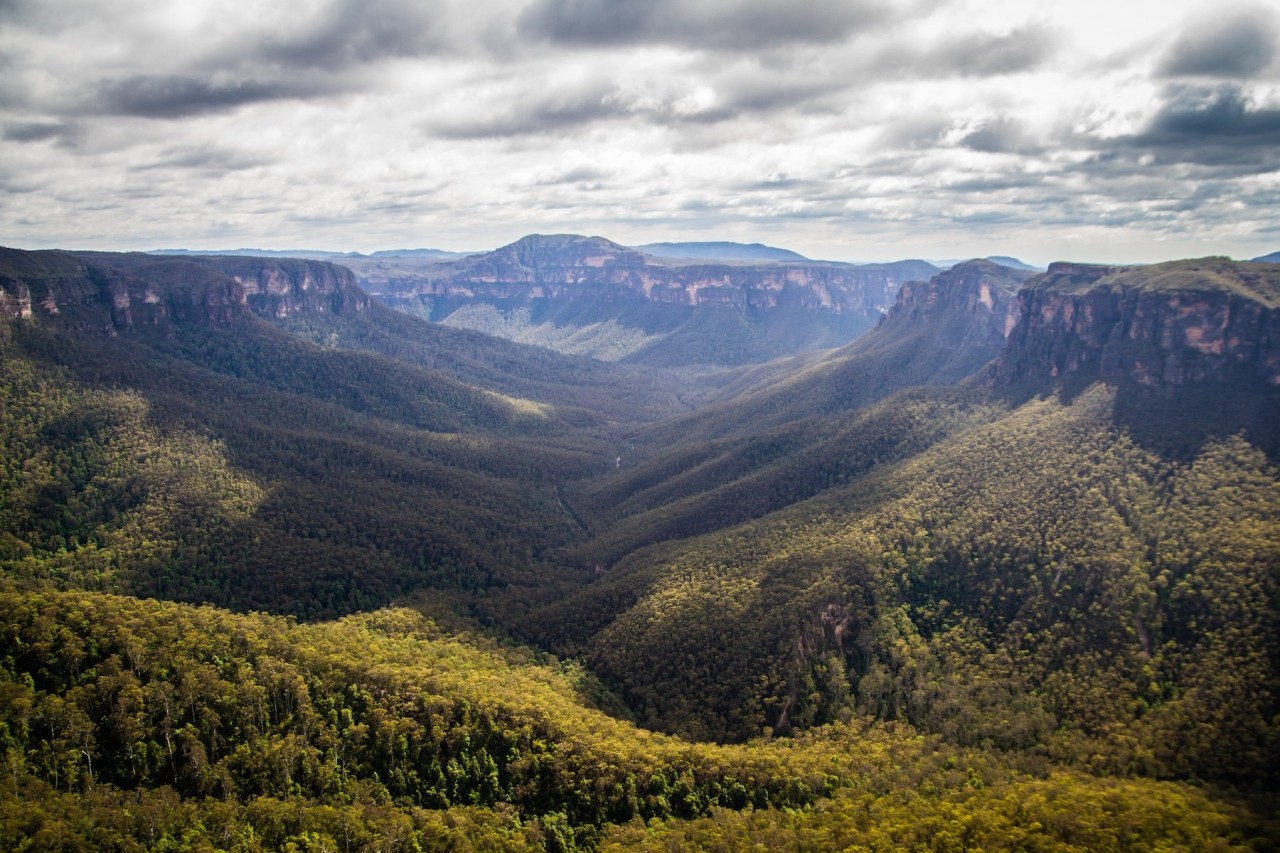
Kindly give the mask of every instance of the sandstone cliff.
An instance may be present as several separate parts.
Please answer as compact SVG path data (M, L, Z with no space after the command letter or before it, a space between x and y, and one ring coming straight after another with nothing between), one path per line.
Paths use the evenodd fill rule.
M393 306L444 323L575 353L660 366L700 363L739 364L845 344L876 324L904 281L931 276L938 269L920 261L865 266L807 261L718 261L652 256L599 237L533 235L496 250L445 263L363 262L354 265L364 288Z
M1018 320L998 367L998 375L1008 383L1044 385L1058 381L1080 383L1101 379L1112 383L1127 382L1168 393L1185 386L1208 383L1243 382L1273 388L1280 386L1280 264L1238 263L1220 257L1136 267L1115 267L1059 263L1030 281L1018 298Z
M789 304L834 314L853 313L876 317L891 304L898 289L907 279L931 274L937 270L922 262L860 266L807 261L750 263L720 262L707 263L650 256L600 237L532 235L495 251L433 266L417 279L379 280L371 275L365 283L375 295L423 295L447 298L546 299L616 299L634 295L651 301L690 306L712 304L766 310Z
M252 258L158 258L140 254L76 253L56 251L34 252L0 249L0 317L54 322L67 329L115 334L147 327L163 327L170 323L223 326L250 312L266 316L283 317L290 314L339 310L364 310L369 298L357 286L351 271L322 262Z

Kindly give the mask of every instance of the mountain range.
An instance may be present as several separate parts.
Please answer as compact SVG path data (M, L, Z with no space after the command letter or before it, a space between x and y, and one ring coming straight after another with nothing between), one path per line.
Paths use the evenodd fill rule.
M1134 267L1055 263L1042 273L981 259L949 267L661 258L597 238L558 235L459 258L317 259L0 250L0 625L1 844L100 848L677 849L1274 849L1280 763L1280 264L1205 258ZM538 347L459 327L470 316L548 344Z
M722 366L766 361L770 358L844 344L875 324L904 281L931 276L937 269L921 261L858 265L790 259L773 250L757 252L750 260L725 248L727 244L670 244L671 254L647 254L599 237L532 235L494 251L408 269L404 265L356 268L362 287L388 304L431 320L600 359L659 367L699 365Z

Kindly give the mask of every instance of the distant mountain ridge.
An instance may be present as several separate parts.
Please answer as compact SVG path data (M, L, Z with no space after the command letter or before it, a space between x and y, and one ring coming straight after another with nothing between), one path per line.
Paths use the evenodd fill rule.
M204 250L180 249L165 249L149 250L147 254L161 256L235 256L281 258L298 258L324 260L344 260L402 258L443 259L452 259L465 257L468 253L428 248L381 250L366 255L359 252L343 252L309 249L291 249L279 250L248 248L234 249Z
M594 342L573 351L604 358L658 366L754 363L797 352L840 346L875 324L892 303L903 282L929 277L938 270L923 261L859 265L804 260L730 261L652 256L601 237L563 235L531 235L494 251L409 270L403 267L380 275L366 269L361 275L363 287L389 304L444 323L555 347Z
M760 243L742 243L727 241L709 241L705 242L663 242L640 245L631 247L655 257L682 258L686 259L775 261L807 261L811 259L793 251L765 245Z

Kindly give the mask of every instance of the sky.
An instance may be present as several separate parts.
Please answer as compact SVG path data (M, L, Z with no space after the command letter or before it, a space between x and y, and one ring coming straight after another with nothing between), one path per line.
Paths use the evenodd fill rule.
M0 0L0 244L22 248L300 248L366 252L394 248L488 249L532 233L595 233L625 244L686 240L762 241L823 259L855 261L1012 255L1040 265L1055 260L1142 262L1215 254L1246 258L1280 250L1280 3L1191 0L791 0L213 0Z

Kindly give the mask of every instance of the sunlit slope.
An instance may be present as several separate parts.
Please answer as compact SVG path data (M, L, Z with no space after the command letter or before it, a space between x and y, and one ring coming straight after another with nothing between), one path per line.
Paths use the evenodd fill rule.
M799 740L724 747L684 742L618 722L584 704L576 671L473 636L453 635L411 609L388 610L302 627L282 619L96 594L0 591L0 740L7 780L0 792L0 838L6 847L308 849L521 849L559 851L678 838L695 850L707 836L697 819L711 820L732 834L767 830L788 847L829 837L866 845L937 844L962 832L991 849L1024 849L1027 842L1079 850L1111 836L1139 850L1178 843L1248 850L1268 828L1240 802L1184 785L1138 780L1118 783L1074 773L1015 770L995 755L956 749L903 728L847 726Z
M1109 770L1249 780L1271 778L1276 741L1277 567L1280 563L1280 482L1264 454L1237 438L1209 443L1189 461L1167 460L1135 444L1113 422L1114 392L1099 385L1068 404L1054 398L1032 401L988 423L973 425L909 458L747 525L635 552L581 593L581 610L614 606L611 617L584 620L591 637L573 626L573 600L547 615L546 631L584 653L651 726L703 736L737 738L865 714L911 722L960 742L1039 752Z

